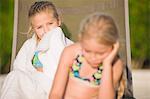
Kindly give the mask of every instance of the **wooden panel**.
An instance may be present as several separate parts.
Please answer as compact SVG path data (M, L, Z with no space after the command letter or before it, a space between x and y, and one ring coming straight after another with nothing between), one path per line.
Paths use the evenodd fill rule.
M116 22L117 23L120 35L121 49L121 50L120 54L125 62L126 62L126 40L125 21L125 13L124 4L124 0L65 0L65 2L61 0L51 0L56 6L57 7L59 12L62 17L62 20L65 24L70 32L72 33L72 37L71 37L73 41L77 41L77 36L79 28L79 25L82 19L87 15L94 12L103 12L112 15ZM27 38L27 35L22 33L26 33L28 31L29 25L28 20L28 16L27 18L29 8L34 1L37 1L35 0L19 0L18 4L18 20L17 39L17 49L16 47L17 53L23 43Z

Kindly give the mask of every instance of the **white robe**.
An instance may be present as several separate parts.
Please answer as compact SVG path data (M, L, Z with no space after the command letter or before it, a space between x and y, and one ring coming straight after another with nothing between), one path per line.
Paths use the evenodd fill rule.
M61 28L58 27L45 34L41 41L39 43L37 47L36 44L36 37L34 34L33 37L25 42L19 52L14 62L13 69L7 76L2 87L0 94L0 99L48 99L49 92L51 88L52 84L55 74L59 60L62 50L63 52L64 47L73 43L73 42L66 38L65 38ZM38 72L34 67L32 64L32 59L35 51L40 51L43 53L39 55L39 59L43 65L43 72Z

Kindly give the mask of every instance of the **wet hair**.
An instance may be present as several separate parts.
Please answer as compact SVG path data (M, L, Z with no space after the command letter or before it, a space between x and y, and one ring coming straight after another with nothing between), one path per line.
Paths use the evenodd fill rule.
M91 15L90 15L83 20L81 24L79 34L80 32L79 37L79 38L81 41L85 39L94 39L99 43L101 43L107 45L112 45L118 40L119 36L116 24L115 23L111 16L104 14L99 13L95 13Z
M52 13L54 18L56 18L59 22L59 16L57 10L55 6L52 2L48 1L38 1L36 2L32 5L31 6L29 10L28 17L30 19L36 15L37 14L42 13L40 12L45 12ZM31 25L28 31L29 34L33 33L32 32L32 27Z

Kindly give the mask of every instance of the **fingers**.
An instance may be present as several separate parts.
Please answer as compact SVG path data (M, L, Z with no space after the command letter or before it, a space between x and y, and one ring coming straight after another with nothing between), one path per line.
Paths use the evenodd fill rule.
M113 46L113 53L117 53L119 49L119 41L117 41Z
M103 62L108 64L109 62L111 64L116 56L118 52L119 48L119 42L117 41L113 46L113 48L111 52L105 59Z
M119 41L117 41L113 46L113 51L112 49L111 55L113 58L117 55L119 48Z

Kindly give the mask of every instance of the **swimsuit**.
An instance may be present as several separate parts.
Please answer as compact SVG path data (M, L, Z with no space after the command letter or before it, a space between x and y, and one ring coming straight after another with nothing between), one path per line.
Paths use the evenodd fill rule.
M36 51L33 57L32 63L35 68L42 68L43 66L43 65L40 61L38 57L39 51Z
M76 57L74 62L71 68L70 69L70 76L71 76L81 79L85 81L87 81L93 85L100 85L102 74L103 67L101 63L97 69L97 71L91 76L93 77L88 78L82 77L81 78L79 73L81 73L79 71L82 65L83 59L84 61L84 57L81 53L81 55L77 55L77 57Z

